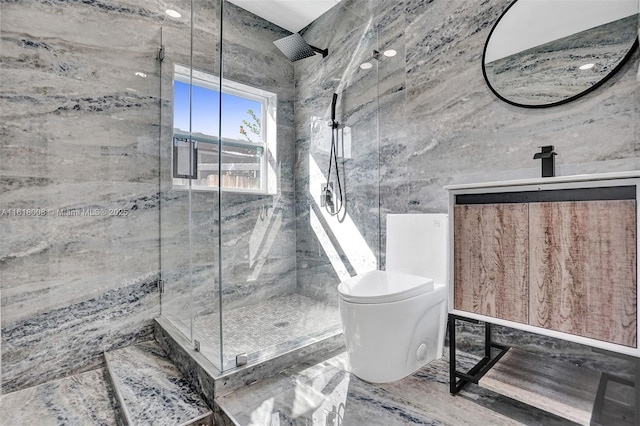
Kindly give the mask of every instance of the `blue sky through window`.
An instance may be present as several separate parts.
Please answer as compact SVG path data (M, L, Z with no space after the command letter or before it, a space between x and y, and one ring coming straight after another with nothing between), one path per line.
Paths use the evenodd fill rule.
M193 85L192 98L192 132L205 134L211 136L217 136L219 111L218 104L218 91ZM253 124L253 120L247 112L250 108L260 120L262 113L262 106L260 102L244 98L223 92L222 97L223 112L222 119L222 137L234 139L247 140L239 131L244 119ZM189 84L174 80L174 128L187 132L189 131ZM246 130L254 142L262 139Z

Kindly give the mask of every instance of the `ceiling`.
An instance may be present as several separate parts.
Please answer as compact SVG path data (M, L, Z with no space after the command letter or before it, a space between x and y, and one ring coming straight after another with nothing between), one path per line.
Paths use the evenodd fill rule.
M298 32L314 20L341 1L342 0L229 0L230 2L259 16L275 24L292 32Z

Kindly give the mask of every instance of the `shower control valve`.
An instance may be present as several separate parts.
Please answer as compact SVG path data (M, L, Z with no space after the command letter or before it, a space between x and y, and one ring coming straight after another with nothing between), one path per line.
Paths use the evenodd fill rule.
M323 183L321 186L320 207L327 207L333 211L334 206L333 197L333 182L329 182L327 183Z

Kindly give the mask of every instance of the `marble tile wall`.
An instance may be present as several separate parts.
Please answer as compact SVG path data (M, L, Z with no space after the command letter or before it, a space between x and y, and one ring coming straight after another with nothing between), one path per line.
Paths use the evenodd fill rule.
M437 2L405 1L403 13L396 16L405 23L399 41L404 43L406 79L404 120L394 120L395 124L406 129L406 136L399 146L404 152L401 168L403 173L383 182L384 193L392 191L400 198L384 207L390 209L399 204L409 211L445 211L447 199L441 187L449 183L539 176L539 163L531 160L539 145L553 144L558 154L556 160L559 174L601 172L637 169L640 164L638 160L638 94L640 87L633 72L638 66L638 53L610 81L593 93L568 104L547 109L535 110L511 106L499 100L486 88L481 69L482 49L491 27L510 2L506 0ZM379 19L394 19L388 13Z
M159 241L158 212L159 157L158 150L160 101L159 66L155 56L160 43L160 28L167 23L164 4L120 0L109 2L54 2L33 0L1 2L2 52L2 87L0 91L0 188L3 213L0 219L0 274L2 333L2 392L9 392L101 366L103 351L151 337L152 318L159 314L159 298L156 288Z
M497 99L484 83L481 66L483 46L493 25L512 0L433 0L342 0L340 8L347 10L375 28L378 50L395 49L399 54L390 58L382 56L377 64L377 82L358 95L364 111L377 96L378 114L366 120L362 114L358 123L372 128L377 119L378 138L369 142L354 140L352 150L358 154L345 166L356 168L357 158L379 159L379 169L356 176L357 183L347 187L347 197L351 202L351 212L362 211L355 221L372 251L377 252L377 241L372 234L379 229L380 245L380 267L384 269L385 216L390 213L414 213L447 212L448 197L442 187L448 184L539 177L540 165L531 158L541 145L555 145L556 165L558 175L636 170L640 167L640 85L636 74L640 57L637 51L615 76L593 92L571 103L547 109L529 109L512 106ZM310 115L328 116L331 89L331 71L339 68L333 62L308 59L295 65L299 107L296 103L297 152L298 278L299 288L327 298L335 297L335 288L340 279L308 222L309 199L304 196L310 189L306 180L309 155L318 157L324 171L327 160L319 155L321 144L308 134ZM616 360L592 354L589 349L519 332L512 333L500 330L498 338L548 354L557 349L569 358L595 365L620 365ZM306 28L304 36L321 45L329 44L331 59L332 41L341 39L358 27L335 8ZM379 184L379 196L369 197L366 202L360 198L367 184L373 189ZM344 228L337 228L331 238L337 245ZM344 43L347 50L340 55L344 60L354 48ZM375 211L379 200L380 219Z
M378 249L378 168L377 76L376 67L366 70L359 68L363 62L374 62L372 55L377 46L377 31L372 22L341 6L336 6L316 20L301 33L308 43L330 52L325 59L318 55L295 63L296 96L295 111L296 135L296 177L297 259L298 291L305 295L337 304L336 285L345 277L376 268ZM345 210L332 217L320 204L321 185L326 183L329 165L332 134L329 125L333 92L338 94L336 119L340 124L340 134L349 133L351 142L345 145L345 150L351 153L340 160L340 183L346 194ZM338 181L332 171L331 180L337 188Z

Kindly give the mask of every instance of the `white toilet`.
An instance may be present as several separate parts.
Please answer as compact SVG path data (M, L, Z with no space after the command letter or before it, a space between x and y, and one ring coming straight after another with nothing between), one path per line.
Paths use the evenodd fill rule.
M374 383L392 382L406 377L433 360L442 357L446 324L447 306L446 302L447 238L448 223L446 214L396 214L387 217L386 271L370 271L347 279L338 285L339 304L346 346L353 374L366 381Z

